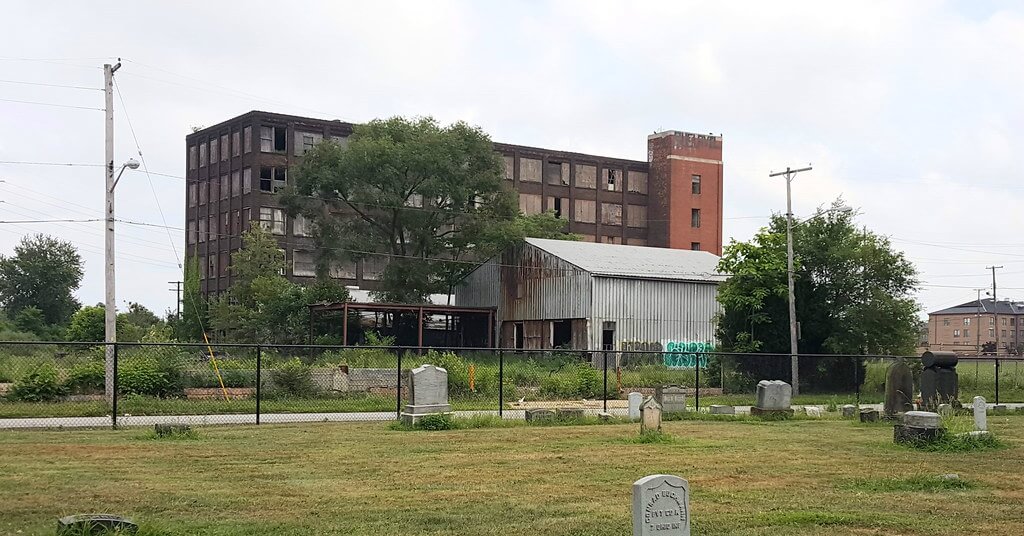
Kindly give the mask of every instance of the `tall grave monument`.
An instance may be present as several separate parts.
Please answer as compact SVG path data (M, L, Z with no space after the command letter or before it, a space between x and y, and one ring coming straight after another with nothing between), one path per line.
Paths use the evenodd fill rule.
M409 401L401 415L403 424L413 425L424 416L452 412L448 400L448 382L446 369L426 364L409 371Z

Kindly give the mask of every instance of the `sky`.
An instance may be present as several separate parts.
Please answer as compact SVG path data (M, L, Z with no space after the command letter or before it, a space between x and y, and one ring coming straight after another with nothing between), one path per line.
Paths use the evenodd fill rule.
M117 188L117 217L117 229L118 303L138 302L160 313L176 305L169 281L180 281L184 239L185 137L192 127L211 125L253 109L356 122L399 115L432 115L444 123L463 120L481 127L497 141L642 160L648 133L670 129L724 135L724 239L747 240L776 212L785 212L785 182L768 174L789 166L813 164L813 171L799 175L793 185L794 213L804 217L839 197L858 211L856 223L885 236L917 266L922 284L917 297L925 312L972 300L993 282L988 266L997 265L999 297L1024 300L1024 195L1024 98L1024 4L998 1L945 2L693 1L566 1L294 2L6 2L0 52L0 217L0 228L0 253L9 255L23 234L42 232L74 242L85 259L85 276L77 295L86 305L103 301L103 223L98 221L36 222L51 219L94 220L103 217L103 64L121 61L115 97L115 160L142 159L147 170L126 171Z

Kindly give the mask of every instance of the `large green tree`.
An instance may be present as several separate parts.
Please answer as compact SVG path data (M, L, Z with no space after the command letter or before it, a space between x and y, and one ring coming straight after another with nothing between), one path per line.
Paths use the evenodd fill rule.
M37 307L48 324L65 324L81 305L72 293L79 288L83 275L82 260L75 247L69 242L45 235L38 234L24 237L14 249L14 256L0 256L0 302L10 317L15 317L23 310L29 307Z
M917 337L917 318L919 306L912 297L917 285L916 269L902 253L895 250L887 238L854 226L854 213L828 209L815 217L797 222L793 229L795 258L795 296L800 329L799 351L803 354L874 354L905 355L913 351ZM719 267L719 271L732 275L719 288L718 299L723 308L718 322L718 337L725 351L785 354L789 352L788 294L786 276L786 218L778 214L748 242L732 241L725 249ZM801 359L801 382L811 389L852 385L854 359ZM760 378L789 378L788 359L748 359L736 360L739 367ZM843 206L841 200L833 204L833 209Z
M378 298L388 301L422 302L432 293L448 293L474 266L474 262L488 258L524 237L573 238L565 233L565 222L549 213L529 216L520 214L517 198L503 179L502 165L489 137L479 129L460 122L443 127L432 118L409 119L397 117L357 126L345 147L327 140L307 154L296 172L295 187L282 198L290 215L302 215L311 222L314 239L318 246L317 271L326 274L332 262L369 258L385 264Z
M284 276L285 260L273 236L259 226L243 234L243 248L233 253L231 269L234 280L229 290L211 302L208 315L210 328L224 340L231 342L243 342L297 344L306 342L309 328L308 304L328 301L347 301L349 297L346 289L341 285L327 279L319 280L308 286L301 286L291 282Z

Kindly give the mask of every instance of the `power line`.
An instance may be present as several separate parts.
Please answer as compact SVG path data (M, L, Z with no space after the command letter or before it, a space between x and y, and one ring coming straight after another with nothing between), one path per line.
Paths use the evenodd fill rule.
M16 103L38 105L56 107L90 110L101 111L106 111L102 108L89 107L81 106L71 105L33 101L29 101L10 99L0 98L0 101Z
M0 224L22 224L45 223L75 223L94 222L105 221L101 218L93 218L91 219L48 219L26 220L0 220Z
M88 90L103 91L102 88L68 85L45 83L24 81L8 80L0 80L0 83L27 85L62 88Z
M49 162L19 161L0 161L0 164L15 165L31 165L54 166L68 166L91 167L103 167L103 164L81 163L71 163Z

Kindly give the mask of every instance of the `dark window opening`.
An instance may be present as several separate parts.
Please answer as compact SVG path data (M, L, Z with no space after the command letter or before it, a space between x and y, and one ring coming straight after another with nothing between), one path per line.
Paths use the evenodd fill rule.
M556 218L563 218L563 207L562 198L557 198L557 196L554 200L554 213Z
M691 250L698 251L700 251L701 247L699 242L691 242Z
M607 178L606 189L609 191L616 191L616 174L615 170L609 169L607 172Z
M524 349L524 324L521 322L517 322L513 324L514 338L514 349Z
M286 185L287 176L286 172L286 168L260 167L260 182L259 187L262 192L275 193L283 189Z
M694 174L691 179L692 183L692 194L701 194L701 176Z
M696 228L700 228L700 209L691 209L691 227Z
M281 127L276 127L274 130L274 150L278 152L283 152L286 148L286 129Z
M552 321L552 348L571 348L572 342L572 337L571 320L559 320L557 321Z
M611 321L604 321L602 327L602 350L614 350L614 338L616 323Z

